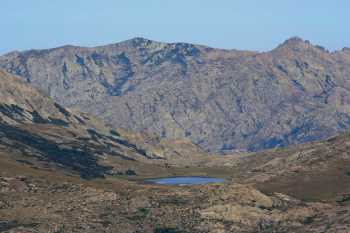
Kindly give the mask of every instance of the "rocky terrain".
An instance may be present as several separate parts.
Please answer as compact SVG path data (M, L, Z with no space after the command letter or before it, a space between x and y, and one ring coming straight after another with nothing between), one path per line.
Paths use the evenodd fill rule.
M101 117L112 127L130 129L168 139L187 139L211 153L230 153L243 150L254 151L323 139L349 129L349 101L350 49L345 48L340 51L330 52L321 47L299 38L291 38L271 51L263 53L244 51L215 49L203 46L181 43L162 43L140 38L136 38L125 42L92 48L66 46L54 49L13 52L0 57L0 67L9 72L20 76L33 86L38 88L63 106L77 109Z
M107 175L104 179L83 179L76 175L66 174L59 171L31 167L14 160L11 156L0 154L0 231L9 233L36 232L127 232L167 233L240 232L244 233L263 232L310 232L345 233L350 231L350 177L346 168L349 163L349 152L343 150L350 141L348 134L326 141L283 150L279 153L253 154L235 161L241 171L234 164L228 165L230 169L225 175L227 181L221 184L186 186L161 186L126 180ZM300 174L304 179L293 179ZM344 145L338 150L333 146ZM334 167L336 161L339 165ZM228 162L232 160L227 157Z
M45 168L49 169L53 167L65 170L62 172L72 172L80 175L85 178L103 177L107 174L124 174L130 170L128 166L137 167L141 161L147 163L164 163L164 155L159 152L162 157L152 153L151 148L147 150L129 141L117 132L105 126L103 122L94 117L64 108L17 77L0 70L0 152L25 165L42 169Z
M64 108L17 77L0 70L0 232L12 233L115 232L132 233L136 232L157 233L250 232L310 232L345 233L350 231L350 149L350 136L345 134L323 141L304 144L283 149L276 149L255 153L221 156L210 156L188 141L157 138L150 134L133 133L127 130L114 131L92 116ZM214 176L226 178L226 182L221 184L182 186L161 186L143 182L146 177L191 175Z
M5 232L136 232L172 232L289 232L349 232L349 206L336 206L330 203L312 202L304 202L280 193L267 195L260 192L250 186L234 184L202 186L194 187L169 187L165 188L153 186L132 185L114 181L113 184L78 181L71 178L63 177L57 183L58 176L54 182L51 175L49 180L33 177L7 177L0 177L1 216L0 231Z

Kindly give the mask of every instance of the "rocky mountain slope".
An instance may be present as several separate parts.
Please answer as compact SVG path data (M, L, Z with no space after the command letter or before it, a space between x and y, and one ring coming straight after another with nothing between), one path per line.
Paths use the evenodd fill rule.
M202 150L188 140L166 140L147 134L133 132L129 130L113 130L107 126L99 119L91 115L65 108L55 102L49 97L32 87L18 77L0 70L0 150L5 156L27 165L39 168L56 169L71 173L77 173L86 178L104 177L105 175L128 176L136 177L150 175L161 175L181 174L181 170L176 169L180 166L197 166L201 164L203 168L197 169L200 174L206 174L205 168L211 157Z
M349 129L350 121L349 115L350 65L350 49L333 52L329 52L319 46L315 46L299 38L291 38L272 51L262 53L232 50L224 50L183 43L161 43L139 38L106 46L91 48L68 46L45 50L34 50L10 53L0 57L0 66L9 72L18 75L31 84L49 95L60 104L66 107L72 107L101 117L113 127L131 129L141 132L147 131L158 136L173 139L181 139L186 138L205 149L215 153L236 150L248 150L252 151L321 139Z
M99 120L89 115L80 113L64 108L17 77L0 70L0 151L3 154L24 164L39 168L56 169L62 169L67 172L71 172L79 174L85 178L91 178L102 177L106 174L113 174L118 169L122 169L117 172L122 173L128 170L128 166L122 163L128 160L130 164L136 164L140 161L146 161L150 163L159 160L164 160L164 158L160 158L130 142L116 131L111 130ZM111 158L115 158L114 163L103 164Z
M305 200L327 200L336 201L340 203L349 202L350 198L350 134L345 134L330 138L328 140L289 147L285 149L270 150L259 153L248 155L235 161L231 160L233 167L234 179L238 182L245 182L258 184L256 187L260 190L270 192L278 192L283 193Z
M155 138L151 135L133 133L125 130L113 131L94 117L64 108L17 77L0 70L0 231L8 233L35 232L136 232L158 233L201 232L329 232L350 232L350 176L349 135L343 135L320 142L315 142L288 148L234 156L212 157L202 155L202 151L192 144L184 140L173 141ZM180 175L216 176L226 178L226 182L221 184L190 186L161 186L144 183L144 179L150 177Z
M247 233L259 232L332 233L347 233L350 229L350 177L349 170L350 160L349 151L350 139L349 135L343 135L321 142L315 142L283 149L273 150L238 157L222 156L222 161L212 156L213 164L220 165L226 179L225 183L220 184L185 186L162 186L139 182L128 180L123 177L106 175L104 179L83 179L74 173L68 173L61 170L37 166L38 162L29 164L19 160L14 150L9 153L0 149L0 231L8 233L37 232L109 232L184 233L224 233L228 232ZM193 175L195 171L193 167L183 167L181 175ZM149 167L149 172L155 177L162 165Z

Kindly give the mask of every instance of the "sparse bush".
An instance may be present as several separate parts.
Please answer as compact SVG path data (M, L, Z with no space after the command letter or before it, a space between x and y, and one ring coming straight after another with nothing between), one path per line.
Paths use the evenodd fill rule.
M137 173L133 170L129 169L125 172L126 175L131 176L135 176L136 174Z

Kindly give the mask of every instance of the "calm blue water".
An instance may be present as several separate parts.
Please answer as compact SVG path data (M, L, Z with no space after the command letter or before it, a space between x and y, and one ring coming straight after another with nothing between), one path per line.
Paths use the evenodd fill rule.
M197 177L194 176L190 177L171 177L167 178L149 179L145 181L149 182L164 185L190 185L201 184L216 183L220 183L225 181L225 180L220 178L204 177Z

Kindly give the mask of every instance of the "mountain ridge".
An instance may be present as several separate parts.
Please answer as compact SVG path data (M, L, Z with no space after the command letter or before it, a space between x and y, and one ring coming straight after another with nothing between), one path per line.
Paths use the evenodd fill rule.
M0 57L0 66L9 72L21 76L32 85L46 93L63 106L101 116L111 127L131 129L142 132L149 132L165 138L176 139L186 138L210 152L222 152L236 150L246 150L253 151L292 144L323 139L349 129L348 99L350 86L347 77L349 73L350 55L345 51L330 52L298 37L293 37L271 51L261 53L235 50L224 50L183 43L159 43L141 38L136 38L120 43L92 48L68 47L42 51L38 50L12 54Z
M122 44L129 43L133 43L138 41L142 41L152 43L165 44L169 45L174 44L186 44L213 49L227 51L239 51L244 52L261 53L265 53L273 50L278 48L278 47L287 43L292 43L297 41L307 43L314 46L318 46L323 47L319 45L311 43L310 41L299 36L292 36L288 38L283 42L270 49L264 50L241 49L239 48L223 48L214 46L210 46L200 43L183 42L179 41L168 42L157 40L150 39L145 37L136 36L129 39L108 43L102 45L92 46L88 46L69 44L65 44L53 47L48 49L42 48L35 48L20 50L16 50L10 51L0 55L1 56L5 56L18 53L22 53L34 51L39 51L52 50L68 48L85 49L91 49L102 48ZM343 48L332 50L324 49L330 53L335 53L350 49L348 46L344 46Z

